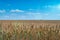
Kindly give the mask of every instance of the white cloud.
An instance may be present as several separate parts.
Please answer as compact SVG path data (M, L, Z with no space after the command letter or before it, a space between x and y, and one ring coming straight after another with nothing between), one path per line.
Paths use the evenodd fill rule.
M51 8L53 6L49 5L45 5L45 8Z
M7 4L7 6L11 6L11 4Z
M43 7L48 8L60 9L60 4L56 5L46 5Z
M10 10L10 12L25 12L22 10L16 9L14 10Z
M28 15L30 19L42 19L42 17L41 13L36 12L38 13L28 12L27 15Z
M28 10L32 10L34 9L30 9Z
M57 14L57 16L60 16L60 14Z
M0 16L1 21L2 20L6 20L9 19L9 16L7 15L3 15L5 16Z
M9 18L9 15L4 15L6 16L2 16L5 18Z
M26 14L33 15L40 15L42 13L37 13L29 12Z
M47 16L48 15L50 14L43 14Z
M57 5L57 9L60 9L60 5Z
M0 13L5 13L7 11L5 10L0 10Z

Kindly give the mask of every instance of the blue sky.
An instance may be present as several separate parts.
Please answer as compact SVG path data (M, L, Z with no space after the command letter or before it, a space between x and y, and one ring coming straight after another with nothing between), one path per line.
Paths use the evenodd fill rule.
M0 20L60 20L60 0L0 0Z

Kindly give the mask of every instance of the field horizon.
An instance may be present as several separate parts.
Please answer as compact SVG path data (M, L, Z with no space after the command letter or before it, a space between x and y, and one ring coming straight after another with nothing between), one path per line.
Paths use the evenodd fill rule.
M0 20L0 24L2 22L9 22L7 23L12 22L17 22L20 23L18 22L30 23L60 23L60 20Z

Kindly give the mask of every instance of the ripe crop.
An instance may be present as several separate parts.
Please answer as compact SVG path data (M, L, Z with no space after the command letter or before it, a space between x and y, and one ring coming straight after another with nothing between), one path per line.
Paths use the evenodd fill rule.
M0 40L60 40L60 24L54 23L23 23L13 22L15 23L10 22L12 23L7 24L9 23L1 23L0 26Z

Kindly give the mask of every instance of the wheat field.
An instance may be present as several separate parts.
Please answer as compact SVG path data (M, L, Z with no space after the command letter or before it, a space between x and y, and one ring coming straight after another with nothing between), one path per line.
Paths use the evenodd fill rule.
M53 21L55 20L49 20L49 21L47 20L43 21L45 20L41 21L43 20L38 21L40 20L19 20L21 21L17 20L19 21L14 20L16 21L12 20L11 21L9 20L0 20L0 40L60 40L60 21L58 20Z

